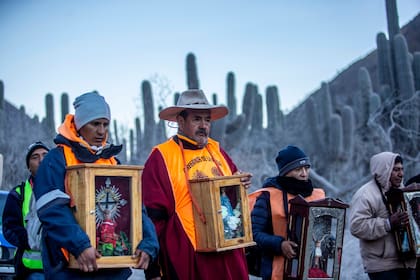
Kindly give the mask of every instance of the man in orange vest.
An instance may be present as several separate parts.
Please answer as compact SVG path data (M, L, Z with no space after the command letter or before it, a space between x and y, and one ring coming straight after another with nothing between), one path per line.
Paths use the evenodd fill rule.
M96 92L88 92L76 98L74 102L75 114L68 114L58 130L59 133L53 141L58 145L49 152L40 166L36 179L35 195L37 199L37 209L39 218L43 224L43 247L42 254L45 274L47 279L128 279L132 272L129 268L98 269L96 259L102 257L92 245L88 235L80 226L73 215L74 208L71 199L65 189L66 166L84 163L90 163L106 165L115 165L119 163L115 156L121 151L123 145L117 146L107 143L110 118L110 109L104 98ZM137 268L145 269L152 260L157 256L158 248L157 236L152 223L143 206L142 219L143 240L138 244L133 244L137 249L134 257L138 258ZM68 269L68 253L72 254L77 260L80 269Z
M193 212L194 202L189 192L188 183L189 179L206 178L231 175L238 172L238 169L226 152L220 147L218 142L209 138L211 122L224 117L229 113L227 107L210 105L202 90L192 89L184 92L180 95L177 105L166 108L159 113L159 118L178 123L178 133L165 142L154 147L145 165L142 177L143 199L149 214L155 225L160 244L159 264L162 270L164 279L191 280L207 280L219 279L232 280L249 279L247 266L243 248L219 252L208 252L204 253L196 251L195 222L193 218ZM244 187L250 187L251 174L243 179ZM148 275L153 276L152 272Z
M288 201L298 195L302 196L308 201L320 199L325 197L324 191L318 188L314 188L310 179L309 180L310 163L309 159L303 151L298 147L290 145L280 150L276 158L276 161L279 172L277 176L268 178L264 182L262 188L250 194L250 200L254 199L255 204L251 213L252 228L254 240L262 250L261 267L261 276L263 280L276 279L283 279L285 258L291 259L296 257L296 249L298 245L295 242L287 240L287 226L289 207Z

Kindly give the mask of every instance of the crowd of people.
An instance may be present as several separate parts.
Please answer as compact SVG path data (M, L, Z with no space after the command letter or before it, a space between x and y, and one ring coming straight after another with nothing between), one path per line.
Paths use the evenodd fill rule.
M177 123L177 133L166 141L154 146L144 165L141 178L142 194L141 208L142 238L131 257L135 262L134 268L144 269L146 279L194 280L199 279L224 279L228 280L249 279L245 248L235 248L223 251L203 252L197 250L196 221L193 214L200 209L191 194L190 180L240 174L241 186L247 189L251 186L252 173L242 172L219 143L210 137L211 123L226 116L229 110L226 106L210 105L203 91L191 89L181 94L176 105L165 108L159 114L160 119ZM107 166L120 164L117 156L123 146L110 144L108 140L111 117L110 107L103 97L96 92L88 92L77 97L74 101L74 114L68 114L58 129L58 133L54 140L56 146L51 148L39 141L29 145L26 155L26 164L30 174L27 180L13 189L9 194L3 216L3 229L6 239L16 247L15 264L17 279L127 279L133 274L129 267L110 268L99 268L97 262L102 256L74 216L76 202L69 193L66 184L66 167L87 163ZM389 209L387 195L390 190L403 188L403 160L400 155L390 152L383 152L373 156L370 162L371 180L356 192L350 204L350 229L352 234L360 240L360 248L364 269L370 279L416 279L416 256L402 258L394 234L409 226L409 216L405 208L394 212ZM298 258L298 244L290 238L288 230L290 200L299 195L309 202L325 198L324 190L313 185L310 177L311 161L300 147L289 145L280 150L275 158L278 173L266 179L261 187L248 196L253 202L250 214L253 238L261 252L261 279L283 279L285 271L285 261ZM326 233L320 239L314 238L313 267L320 268L321 243L329 237ZM112 225L112 243L115 247L115 230L118 223L107 216L108 227ZM32 219L28 218L30 214L35 215L40 225L39 231L31 229ZM76 259L78 268L69 267L70 254ZM406 183L418 184L418 176Z

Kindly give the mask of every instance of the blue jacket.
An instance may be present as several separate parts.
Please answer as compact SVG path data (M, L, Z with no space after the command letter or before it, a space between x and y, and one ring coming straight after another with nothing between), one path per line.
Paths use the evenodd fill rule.
M58 279L63 277L67 279L82 279L86 276L93 276L86 273L82 273L78 271L67 269L67 262L61 250L62 247L66 249L77 258L86 248L92 247L88 236L81 228L74 217L72 208L70 206L70 198L65 192L64 184L66 171L66 163L63 148L58 146L50 151L43 160L38 170L36 178L36 183L37 187L34 191L37 202L38 215L43 224L43 263L47 278ZM137 247L150 255L152 259L156 259L159 247L154 226L143 207L142 215L143 239ZM81 153L85 156L90 154L80 150L87 149L73 142L73 143L59 134L54 141L58 144L63 144L71 146L76 155ZM112 269L112 271L107 270L103 276L117 279L127 278L131 273L129 269Z
M273 235L272 219L271 215L270 198L269 192L262 192L260 196L256 200L254 207L251 213L252 227L253 236L262 253L261 264L261 276L264 279L271 279L273 256L282 254L281 247L280 245L285 238L280 236ZM275 187L281 190L281 188L274 179L272 181L264 183L263 188L268 186Z

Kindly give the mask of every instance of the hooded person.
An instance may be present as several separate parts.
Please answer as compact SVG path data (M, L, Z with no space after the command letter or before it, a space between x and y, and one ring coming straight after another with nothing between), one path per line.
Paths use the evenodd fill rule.
M397 279L411 280L416 279L415 269L416 263L415 257L410 259L401 259L398 252L394 232L406 226L409 222L409 218L407 212L399 211L391 215L388 210L386 194L391 190L403 187L403 162L400 155L392 152L382 152L372 156L370 160L370 170L372 177L370 181L360 187L354 195L350 204L350 230L352 234L359 239L360 251L364 268L370 279Z
M103 269L98 270L96 259L101 257L97 250L93 248L89 237L77 222L73 214L74 206L77 202L71 201L70 197L65 188L66 167L78 164L87 163L102 165L115 165L119 163L116 156L122 149L122 145L115 145L108 143L108 130L111 117L109 106L103 97L96 92L88 92L77 97L74 102L75 115L69 113L58 129L58 134L54 140L56 147L52 149L39 169L39 175L36 179L36 186L35 195L37 199L37 205L38 215L43 224L43 261L47 279L127 279L131 274L131 270L127 268ZM158 244L154 228L143 207L142 218L143 239L137 247L134 257L139 258L136 268L146 268L149 262L157 256ZM68 268L69 253L75 257L79 265L79 269Z
M193 217L193 208L197 206L194 202L189 192L189 179L204 178L210 178L218 176L228 176L238 172L238 168L233 161L217 142L209 137L212 121L225 117L228 113L227 107L220 105L210 105L203 91L198 89L193 89L182 92L178 100L177 105L166 108L158 114L161 119L178 123L178 133L165 142L158 145L153 148L145 164L142 176L143 200L155 225L159 239L161 249L155 271L161 270L165 279L224 279L229 280L248 279L248 275L245 257L243 249L235 249L222 252L196 252L197 242L196 229L196 222ZM243 177L243 185L249 188L251 175ZM153 271L146 271L146 276L153 277Z
M288 212L290 207L289 200L300 194L307 201L311 201L324 198L325 194L322 189L313 187L312 182L309 178L311 164L307 155L297 146L289 145L280 150L275 160L278 171L278 175L266 179L263 184L262 188L250 194L249 197L252 210L251 217L253 237L262 253L261 264L260 263L262 279L283 279L285 258L291 259L296 257L297 243L287 240L287 230Z

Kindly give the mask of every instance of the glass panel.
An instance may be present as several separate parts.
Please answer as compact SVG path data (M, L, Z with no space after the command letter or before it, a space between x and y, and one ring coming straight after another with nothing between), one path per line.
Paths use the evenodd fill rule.
M420 254L420 192L413 192L409 193L406 193L406 198L408 201L408 210L407 208L410 218L410 223L412 227L412 231L414 236L416 249L416 255L419 256Z
M220 200L222 212L223 225L224 231L224 239L230 239L244 237L243 219L242 212L243 212L240 198L239 185L229 186L220 187Z
M95 211L96 223L96 238L97 250L104 256L114 256L131 255L131 245L132 239L130 235L131 229L131 215L130 211L131 207L130 193L131 177L109 176L95 176L95 201L96 207Z
M328 278L332 277L334 270L335 253L336 249L337 229L338 220L332 216L328 215L322 215L316 217L313 223L312 239L311 266L308 274L309 278Z
M293 235L291 238L291 240L298 244L302 244L302 240L306 237L302 236L303 234L303 229L304 219L303 217L299 215L295 215L292 219L296 220L295 221L292 229ZM300 253L298 250L296 257L291 260L291 269L290 276L293 277L297 277L299 272L299 270L298 272L299 266L298 267L300 256L301 258Z

